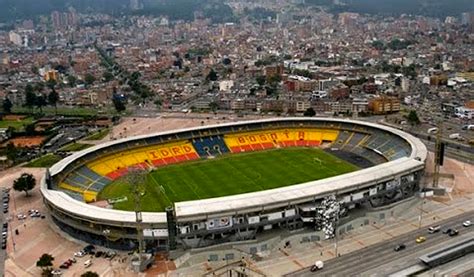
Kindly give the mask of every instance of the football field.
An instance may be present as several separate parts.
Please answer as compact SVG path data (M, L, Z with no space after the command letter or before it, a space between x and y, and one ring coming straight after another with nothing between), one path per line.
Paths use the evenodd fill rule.
M272 189L330 177L354 171L358 169L355 165L346 162L318 148L287 148L239 154L230 154L212 159L193 161L180 164L161 167L149 173L146 177L146 181L141 189L142 193L141 204L142 211L159 212L176 202L203 199ZM124 178L115 181L103 189L99 194L99 199L121 198L126 197L128 200L113 204L115 209L128 210L134 210L133 191Z

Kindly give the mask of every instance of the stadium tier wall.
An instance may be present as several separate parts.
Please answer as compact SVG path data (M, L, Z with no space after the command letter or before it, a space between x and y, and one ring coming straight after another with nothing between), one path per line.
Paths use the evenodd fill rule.
M65 231L78 238L98 244L107 244L116 248L131 249L136 247L136 226L134 213L103 208L87 203L96 201L97 195L102 189L113 181L126 175L131 170L150 170L164 166L222 155L288 147L321 147L333 151L337 156L353 162L353 157L363 158L364 169L339 176L307 183L266 191L216 198L174 203L173 226L179 247L201 247L231 241L253 239L261 233L271 229L292 229L315 225L314 207L328 196L334 196L348 210L364 207L378 207L399 201L410 196L419 189L419 182L425 165L426 148L418 139L398 130L371 123L333 119L283 118L241 122L194 128L130 138L106 143L69 156L52 167L42 181L41 192L54 220ZM168 227L166 213L143 213L144 235L149 247L162 250L168 248Z

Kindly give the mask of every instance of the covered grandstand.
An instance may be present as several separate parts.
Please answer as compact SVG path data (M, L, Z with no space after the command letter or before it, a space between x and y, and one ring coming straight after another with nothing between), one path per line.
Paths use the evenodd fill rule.
M276 189L222 197L174 203L172 212L143 213L144 235L151 248L166 249L175 242L184 247L200 247L228 241L252 239L265 230L283 228L292 229L302 227L309 222L313 227L317 223L315 210L308 212L308 206L316 207L325 197L334 196L348 210L360 207L377 207L392 203L413 195L417 190L427 154L426 148L418 139L396 129L365 122L335 119L282 118L232 123L194 128L141 136L105 143L74 154L54 165L42 181L41 191L55 221L65 230L76 237L99 244L105 241L118 248L134 248L136 236L135 213L102 208L87 203L96 201L98 193L107 185L128 173L132 169L150 170L169 165L223 155L290 147L320 147L351 163L357 164L364 169L346 174L325 179Z

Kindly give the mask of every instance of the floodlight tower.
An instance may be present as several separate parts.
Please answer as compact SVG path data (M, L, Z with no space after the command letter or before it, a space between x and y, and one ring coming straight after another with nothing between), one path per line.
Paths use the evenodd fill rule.
M438 120L438 124L437 125L438 129L436 135L435 147L434 156L435 154L434 163L433 183L432 185L435 189L439 184L440 166L443 164L444 146L441 140L442 138L442 131L443 125L442 120Z
M128 182L131 187L133 191L134 199L134 210L136 218L136 222L137 238L139 246L138 247L138 257L141 265L142 259L142 255L144 251L144 244L142 223L141 200L142 193L143 193L141 188L145 182L147 171L136 169L131 169L127 176Z

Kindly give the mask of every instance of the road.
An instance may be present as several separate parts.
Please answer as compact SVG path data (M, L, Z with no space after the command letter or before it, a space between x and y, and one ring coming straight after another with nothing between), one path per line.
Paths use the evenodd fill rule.
M385 276L402 268L384 268L388 263L393 262L402 267L408 267L419 262L417 258L413 258L408 256L413 256L417 257L428 252L428 248L433 247L454 239L441 232L433 234L428 234L426 229L420 229L408 233L357 251L326 261L323 270L319 271L317 275L330 276L355 276L376 274L374 276ZM474 212L470 212L445 220L439 224L447 227L455 227L460 231L460 235L470 234L474 234L474 227L466 228L462 227L462 221L474 219ZM315 273L309 271L308 267L285 276L313 276ZM403 242L406 246L405 250L398 252L393 251L394 246ZM421 235L425 236L427 240L420 244L415 243L415 238ZM403 261L405 257L410 259ZM396 263L398 259L402 263Z

